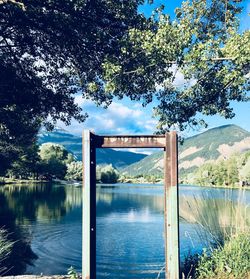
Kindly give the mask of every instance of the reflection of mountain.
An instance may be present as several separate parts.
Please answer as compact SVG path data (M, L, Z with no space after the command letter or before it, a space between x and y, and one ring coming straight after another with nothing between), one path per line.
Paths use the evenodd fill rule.
M238 216L246 216L245 221L250 225L249 214L249 210L248 206L250 199L250 193L246 192L242 192L237 190L233 191L218 189L217 188L208 190L200 188L195 187L189 186L191 187L182 186L180 189L179 212L182 221L184 219L192 224L198 220L194 218L194 214L191 210L197 211L196 214L200 214L202 210L210 216L213 216L215 220L220 215L220 221L225 223L229 226L229 222L233 220L231 215L235 215L234 218L238 223L243 220L237 220L236 213L242 213ZM126 212L129 210L142 211L148 208L151 212L164 214L164 203L163 188L157 189L155 188L141 189L137 192L136 190L125 188L126 189L120 189L115 187L111 189L97 188L96 198L97 204L97 217L102 217L116 212L121 213Z

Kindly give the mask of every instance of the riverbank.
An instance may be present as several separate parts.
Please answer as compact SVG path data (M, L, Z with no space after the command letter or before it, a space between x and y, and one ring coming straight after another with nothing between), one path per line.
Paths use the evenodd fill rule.
M27 179L17 179L5 178L1 177L0 180L0 185L15 184L15 185L18 184L35 184L48 183L51 182L47 180L43 180Z
M0 186L3 185L25 185L44 184L55 183L64 184L73 183L77 183L81 184L83 182L79 181L71 181L55 179L53 180L45 180L25 179L16 179L4 178L0 178ZM137 185L144 184L153 185L151 184L163 185L165 180L161 179L157 179L156 181L149 181L146 179L142 177L143 178L135 178L123 179L122 181L118 181L118 183L102 183L98 182L98 184L108 184L116 186L116 184L121 184L119 183L126 184L139 184ZM203 187L215 188L228 189L241 189L250 190L250 186L236 186L216 185L212 185L214 186L208 185L198 185L188 184L184 183L184 184L180 183L179 185L192 186L204 188Z
M212 185L214 186L208 185L197 185L184 183L180 182L179 185L185 186L189 186L203 188L210 187L208 188L213 188L230 189L243 189L250 190L250 186L236 186L230 185L232 186L222 185ZM139 179L126 179L128 180L123 180L117 183L111 185L122 184L136 184L141 185L139 184L157 185L162 185L164 184L164 180L162 179L155 182Z
M26 179L15 179L5 178L1 178L0 181L0 186L3 185L24 185L29 184L27 185L42 184L57 183L64 184L68 183L72 181L55 179L51 180L44 180ZM73 183L76 181L71 182Z

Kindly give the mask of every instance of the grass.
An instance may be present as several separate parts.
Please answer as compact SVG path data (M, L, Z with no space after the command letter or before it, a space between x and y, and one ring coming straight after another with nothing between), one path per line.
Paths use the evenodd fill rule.
M245 191L240 189L237 201L233 201L233 191L227 190L223 199L219 199L214 197L209 193L198 198L188 198L184 197L180 202L180 216L187 221L199 224L199 228L197 233L204 243L207 248L202 255L188 255L183 265L183 278L214 279L229 279L233 278L241 279L250 278L250 207L245 201Z
M199 260L198 266L196 270L196 274L198 279L229 278L241 279L250 278L250 234L240 234L233 237L226 241L223 247L219 247L213 250L211 254L207 254L205 250Z
M180 216L186 221L199 224L200 230L196 231L203 240L207 246L214 246L223 245L225 241L232 236L250 231L250 206L245 201L245 190L239 190L237 201L233 201L233 191L227 189L224 198L219 199L209 192L203 195L199 198L194 197L190 198L184 197L180 200Z
M4 263L6 259L7 259L11 252L14 244L14 242L10 241L8 238L8 234L6 230L2 229L0 229L0 276L4 275L7 270L7 269Z

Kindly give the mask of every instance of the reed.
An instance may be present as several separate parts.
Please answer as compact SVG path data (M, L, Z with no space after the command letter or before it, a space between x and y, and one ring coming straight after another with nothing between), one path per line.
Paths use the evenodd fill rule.
M223 246L226 240L236 235L244 233L250 233L250 206L246 201L245 190L239 190L238 199L234 201L233 190L225 190L224 198L219 199L215 197L215 194L207 192L198 197L183 197L180 201L180 217L189 222L199 224L197 232L199 236L205 243L206 247L214 247Z
M6 273L7 269L5 265L5 262L8 257L10 254L12 250L13 246L14 243L8 239L8 234L6 230L2 229L0 229L0 276L2 276Z
M189 255L183 264L184 268L183 278L214 279L250 279L250 207L246 200L245 190L239 190L237 199L235 199L235 192L232 190L226 190L223 198L219 199L209 192L204 193L199 197L183 197L180 201L180 217L189 222L199 224L197 234L204 243L205 248L202 255Z

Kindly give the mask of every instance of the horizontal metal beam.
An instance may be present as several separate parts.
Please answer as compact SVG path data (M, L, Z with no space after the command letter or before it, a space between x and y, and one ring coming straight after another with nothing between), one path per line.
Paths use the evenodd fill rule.
M94 136L93 141L94 139L94 146L97 148L165 148L165 135L152 135L146 136L148 135L132 136L127 136L121 135L123 136Z

